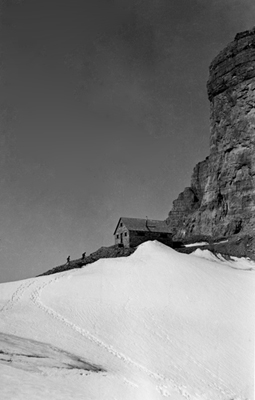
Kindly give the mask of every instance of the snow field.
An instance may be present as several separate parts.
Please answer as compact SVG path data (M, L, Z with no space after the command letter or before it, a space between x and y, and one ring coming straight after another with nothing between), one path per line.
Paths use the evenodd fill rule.
M0 363L0 369L4 369L6 397L19 400L28 397L42 399L52 398L71 399L87 398L91 399L140 400L156 400L165 398L199 400L252 400L254 350L254 271L238 269L239 261L229 262L215 259L208 253L187 255L179 253L157 242L148 242L138 247L137 251L127 258L113 259L103 259L82 269L68 271L59 274L0 285L0 305L1 312L0 331L42 341L84 358L89 362L101 365L107 373L87 373L45 370L41 374L18 370ZM54 387L56 397L45 397L45 390L37 389L46 385L50 394ZM23 388L26 393L22 396L21 392L8 397L15 388ZM65 388L67 384L73 395ZM249 267L255 265L249 262ZM18 378L23 374L23 379Z

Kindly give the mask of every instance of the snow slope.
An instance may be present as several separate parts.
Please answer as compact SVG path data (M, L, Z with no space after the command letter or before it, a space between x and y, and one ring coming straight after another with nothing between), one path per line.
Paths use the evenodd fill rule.
M141 245L134 254L126 258L104 259L78 270L71 270L58 274L0 285L0 353L1 399L36 399L157 400L167 398L178 400L240 400L253 399L254 326L254 290L255 278L254 263L249 262L249 268L238 268L239 260L229 261L219 260L200 253L191 255L181 254L157 242L148 242Z

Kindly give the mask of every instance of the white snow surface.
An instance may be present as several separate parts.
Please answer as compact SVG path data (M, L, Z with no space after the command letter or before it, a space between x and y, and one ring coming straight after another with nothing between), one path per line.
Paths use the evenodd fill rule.
M207 245L210 243L206 242L198 242L194 243L186 244L185 247L189 247L202 246Z
M227 259L222 255L220 253L216 254L214 254L208 250L197 249L191 254L199 257L204 258L211 261L219 263L223 263L226 267L227 266L237 269L250 270L255 270L255 262L251 260L248 258L243 257L237 258L239 257L232 256Z
M249 260L249 268L243 268L243 262L236 259L232 261L221 260L214 256L201 257L201 253L189 255L179 253L155 241L142 244L131 256L124 258L102 259L81 269L71 270L57 274L0 285L0 331L3 335L0 341L0 356L1 400L49 399L58 400L76 399L101 400L157 400L167 398L177 400L253 400L254 360L254 321L255 277L254 264ZM102 368L100 372L73 367L68 368L69 358L75 357Z

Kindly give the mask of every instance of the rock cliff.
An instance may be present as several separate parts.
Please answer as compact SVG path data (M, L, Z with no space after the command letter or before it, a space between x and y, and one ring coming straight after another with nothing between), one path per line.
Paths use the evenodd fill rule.
M173 203L173 207L169 214L167 221L178 239L206 236L213 238L226 238L245 235L253 238L253 247L255 246L255 91L255 27L254 29L237 34L234 40L212 61L209 71L209 79L207 83L208 96L210 103L210 118L211 122L210 135L210 155L203 161L197 164L192 174L190 187L186 188ZM255 249L252 248L248 255L255 254Z

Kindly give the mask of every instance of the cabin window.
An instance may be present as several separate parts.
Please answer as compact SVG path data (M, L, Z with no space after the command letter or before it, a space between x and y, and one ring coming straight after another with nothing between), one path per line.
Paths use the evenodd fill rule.
M126 233L125 231L124 236L127 236L127 232Z
M124 226L123 225L122 221L120 224L120 227Z
M119 239L119 234L116 235L117 239Z

